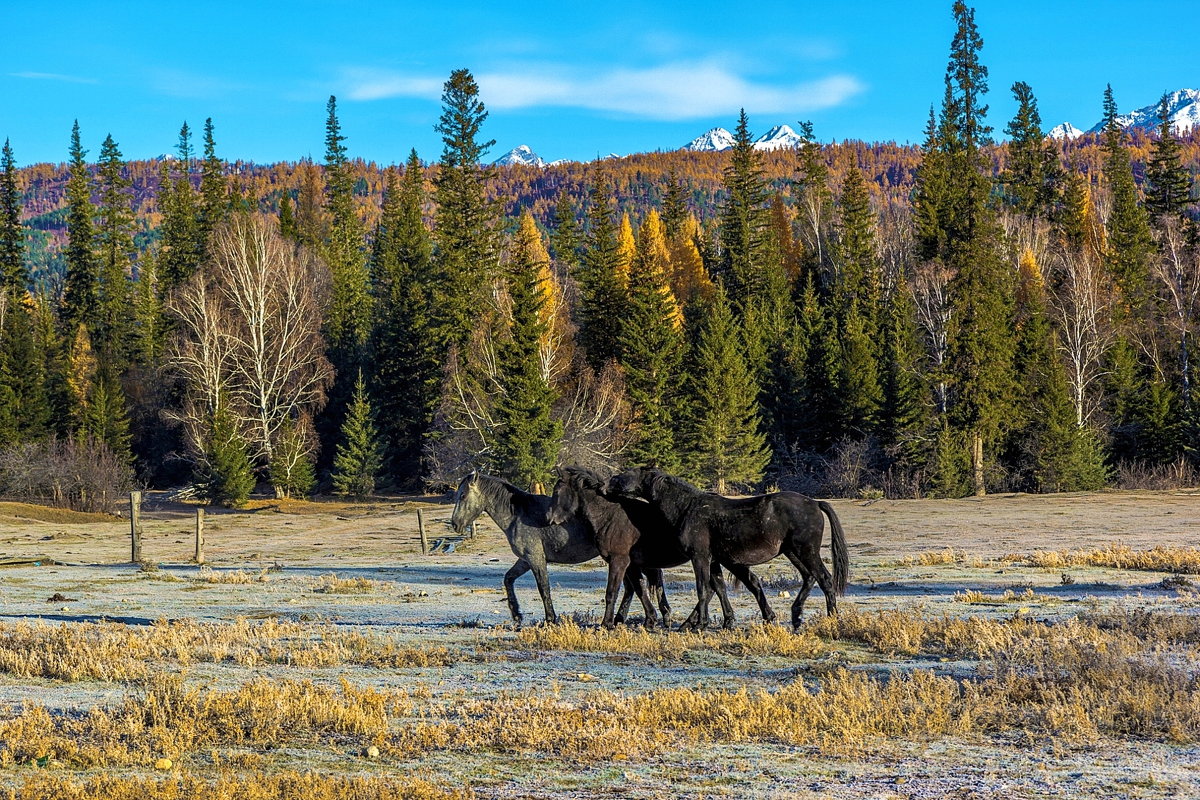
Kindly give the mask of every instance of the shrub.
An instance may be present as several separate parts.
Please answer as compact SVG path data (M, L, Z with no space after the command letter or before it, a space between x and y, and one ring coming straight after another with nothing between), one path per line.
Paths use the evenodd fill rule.
M100 440L89 435L75 438L56 439L20 444L0 453L0 487L6 495L16 499L87 512L115 513L119 502L132 485L132 475L129 465Z

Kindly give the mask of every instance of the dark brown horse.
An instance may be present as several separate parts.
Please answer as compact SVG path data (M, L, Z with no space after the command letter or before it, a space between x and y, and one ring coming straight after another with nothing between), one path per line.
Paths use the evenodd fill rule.
M657 599L665 625L669 624L670 610L662 583L662 569L686 563L690 559L671 532L674 526L651 504L641 499L618 497L608 498L603 495L607 481L595 472L579 467L560 468L547 521L551 524L561 524L572 519L580 520L590 527L601 555L610 564L606 588L604 626L610 628L623 619L634 591L642 596L636 581L644 574L651 594ZM733 612L728 600L723 576L718 565L712 572L712 588L721 600L726 628L733 625ZM643 599L646 610L646 627L653 628L655 621L653 608ZM622 580L625 585L625 595L618 612L613 613Z
M830 504L788 491L743 498L728 498L704 492L678 478L653 468L634 468L614 476L608 483L606 494L645 499L657 508L671 524L680 548L690 556L696 576L698 604L684 624L685 628L708 627L708 605L711 599L710 574L714 563L724 566L750 589L768 621L774 618L759 580L748 567L765 563L783 553L801 574L802 587L792 605L792 626L799 628L803 606L815 579L825 595L828 615L836 614L836 596L845 592L849 569L848 551L842 526ZM830 520L833 575L826 569L819 552L824 530L823 512Z

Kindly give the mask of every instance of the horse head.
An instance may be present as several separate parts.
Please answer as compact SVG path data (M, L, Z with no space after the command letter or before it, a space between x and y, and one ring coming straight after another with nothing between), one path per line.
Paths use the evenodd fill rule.
M636 467L624 471L612 477L608 482L605 490L605 494L648 500L653 499L653 485L656 479L664 474L652 467Z
M473 470L460 481L455 494L455 504L451 518L451 525L456 533L462 534L473 521L478 518L483 511L483 497L479 485L479 474L477 470Z

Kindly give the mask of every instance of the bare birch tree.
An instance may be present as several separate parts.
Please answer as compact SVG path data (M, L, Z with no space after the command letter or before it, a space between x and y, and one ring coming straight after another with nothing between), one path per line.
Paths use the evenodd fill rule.
M951 311L947 289L952 275L947 269L933 262L919 264L911 282L916 305L918 323L924 332L934 380L933 387L936 407L939 414L946 414L949 405L948 390L944 371L949 342L948 335Z
M1078 428L1085 427L1100 404L1098 389L1106 373L1104 369L1105 357L1115 340L1115 331L1111 321L1112 313L1113 290L1106 272L1099 260L1086 252L1067 252L1059 260L1058 291L1050 298L1059 328L1058 346L1064 361Z
M1179 218L1170 218L1164 222L1158 234L1159 254L1152 262L1152 274L1156 278L1165 307L1164 324L1172 333L1177 343L1182 399L1189 418L1193 406L1192 389L1191 340L1200 316L1200 251L1197 246L1187 241L1187 234Z
M214 234L209 260L172 301L171 307L179 322L179 333L171 351L170 364L186 383L188 400L181 414L194 445L198 445L214 412L224 404L243 432L252 457L261 467L269 467L278 438L286 423L321 408L332 374L321 334L322 302L329 283L327 267L305 250L298 250L281 238L273 221L244 214L235 216Z

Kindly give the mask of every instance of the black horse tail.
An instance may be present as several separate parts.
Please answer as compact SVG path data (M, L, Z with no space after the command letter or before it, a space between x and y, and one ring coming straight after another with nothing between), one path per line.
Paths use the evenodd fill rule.
M832 506L827 501L818 501L819 508L829 518L831 530L831 546L833 565L833 574L835 591L839 595L844 595L847 586L849 571L849 553L843 530Z

